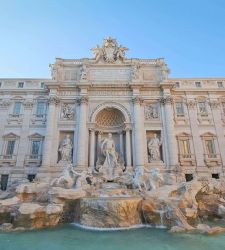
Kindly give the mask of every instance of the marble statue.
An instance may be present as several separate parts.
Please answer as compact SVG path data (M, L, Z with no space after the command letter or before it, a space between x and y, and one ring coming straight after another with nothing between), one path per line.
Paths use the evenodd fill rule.
M146 106L145 107L144 111L145 115L145 119L147 120L156 119L159 117L158 110L157 106L155 105L148 105Z
M152 161L160 161L160 147L162 143L157 137L157 134L154 134L154 136L148 143L148 149L150 163Z
M72 152L73 146L72 141L70 137L70 135L66 135L64 139L61 142L59 148L59 150L58 150L60 154L61 158L60 162L61 161L66 162L71 162L72 160Z
M76 188L84 188L88 186L89 186L87 179L88 176L89 178L89 174L88 171L85 170L83 171L80 173L79 173L75 171L73 172L76 174L75 187Z
M114 63L118 61L123 62L125 58L125 51L129 50L127 48L122 46L122 45L119 46L116 40L111 37L107 37L109 38L104 39L103 46L100 48L97 44L97 47L92 49L93 52L95 56L95 62L99 62L100 60L104 61L108 63Z
M131 79L134 80L138 80L139 78L139 71L140 65L136 64L134 66L133 64L132 71Z
M64 105L62 109L62 118L68 120L72 120L74 116L74 112L72 107L68 104L64 104Z
M82 66L81 73L81 80L87 80L87 67L84 63Z
M107 137L101 142L100 149L100 153L99 158L102 154L102 158L103 160L101 165L97 167L97 170L102 174L104 179L107 181L112 181L119 177L122 173L124 168L120 162L119 164L118 157L118 153L116 152L115 143L112 137L112 133L108 133L108 137Z
M138 191L143 191L148 189L146 183L144 171L144 168L142 167L138 167L136 168L135 169L135 173L133 179L133 186L134 188L138 188L140 190Z
M114 168L116 168L118 164L117 158L117 154L116 152L114 140L112 139L112 135L113 134L109 133L107 138L104 139L101 145L101 151L105 158L103 166L104 169L108 171L107 172L108 178L112 180L113 178Z
M158 168L154 168L150 170L149 183L149 188L150 190L154 190L158 188L163 184L164 180L164 179L161 173L160 173Z
M71 163L68 163L64 168L61 174L58 178L53 179L52 183L51 181L51 186L57 186L65 188L72 188L74 184L74 180L76 173L73 169L73 167Z

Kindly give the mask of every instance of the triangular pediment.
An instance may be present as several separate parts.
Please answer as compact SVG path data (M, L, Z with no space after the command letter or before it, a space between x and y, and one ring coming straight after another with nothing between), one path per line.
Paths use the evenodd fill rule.
M5 138L19 138L19 136L12 132L6 134L2 137Z
M29 134L29 138L43 138L44 136L38 133L34 133L30 135Z

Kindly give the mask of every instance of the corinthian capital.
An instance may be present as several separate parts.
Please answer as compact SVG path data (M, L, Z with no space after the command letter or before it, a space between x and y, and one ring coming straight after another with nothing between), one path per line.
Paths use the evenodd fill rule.
M51 104L58 105L60 101L61 100L57 97L59 96L50 96L48 100L49 104Z
M2 109L6 109L11 105L11 101L9 100L4 100L0 102L0 108Z
M194 109L196 106L196 100L191 99L193 100L188 100L187 103L187 107L190 109Z
M170 95L163 97L160 99L160 102L164 105L169 104L173 104L173 97Z
M135 104L137 104L141 105L143 103L143 99L141 97L137 96L136 96L132 98L132 102Z
M214 109L218 109L220 105L219 101L215 100L211 100L209 103L211 108Z
M33 101L31 100L26 100L23 104L25 109L32 109L33 105Z
M83 104L87 104L88 102L88 97L86 96L81 96L77 101L79 105Z

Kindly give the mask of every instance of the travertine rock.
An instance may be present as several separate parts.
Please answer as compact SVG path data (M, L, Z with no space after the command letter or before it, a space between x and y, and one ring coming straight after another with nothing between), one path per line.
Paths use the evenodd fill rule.
M79 199L85 197L86 193L84 190L80 189L66 189L59 187L52 187L49 191L48 193L50 197L50 200L55 203L61 203L66 200L74 200Z
M22 201L32 201L47 202L48 198L47 195L49 188L49 184L44 182L33 182L31 183L24 183L19 185L16 189L17 197Z
M17 204L21 201L20 200L19 198L15 196L15 197L3 200L0 200L0 205L5 206L12 206Z
M91 227L113 228L114 227L128 227L141 224L141 220L139 211L139 207L141 198L103 198L99 199L93 198L84 198L80 200L80 218L79 222L83 225Z
M57 204L50 204L46 206L41 206L40 204L30 203L23 203L19 208L14 221L14 226L18 227L31 228L39 228L55 226L59 223L60 217L63 210L63 205Z

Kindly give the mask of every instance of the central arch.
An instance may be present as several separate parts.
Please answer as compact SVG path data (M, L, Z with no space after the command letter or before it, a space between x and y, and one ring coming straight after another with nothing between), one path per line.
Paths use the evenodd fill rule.
M96 122L97 127L104 129L112 129L117 130L115 129L120 129L124 126L125 118L122 112L119 110L115 108L105 108L103 109L97 113L95 122Z
M117 153L118 153L120 162L126 166L131 165L131 132L129 128L130 123L131 119L128 110L122 105L118 103L114 102L106 102L97 106L93 111L90 116L91 128L89 134L90 142L90 146L89 165L92 167L98 165L100 160L99 156L101 155L101 144L104 139L111 133L111 135L114 141Z
M106 102L97 106L93 111L90 116L90 121L91 123L95 123L96 122L96 118L101 111L105 109L106 110L114 110L115 112L115 115L119 115L120 113L118 112L121 112L124 118L124 122L126 123L130 123L131 119L129 111L122 105L118 103L114 102ZM115 111L116 109L118 111Z

